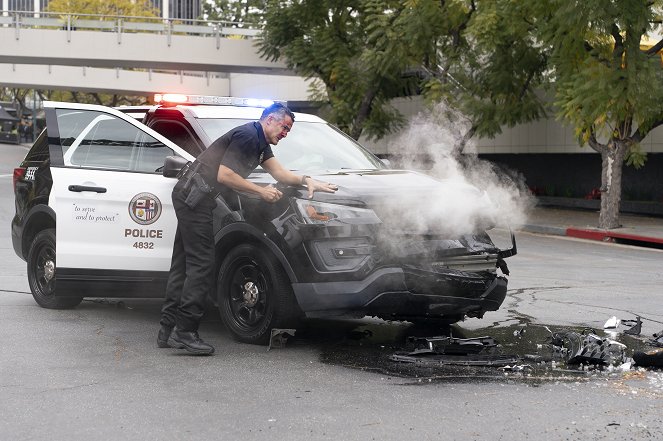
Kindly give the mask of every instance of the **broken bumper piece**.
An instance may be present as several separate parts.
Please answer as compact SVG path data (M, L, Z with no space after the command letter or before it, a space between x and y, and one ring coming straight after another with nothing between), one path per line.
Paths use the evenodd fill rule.
M389 358L393 361L433 366L448 365L505 367L517 363L520 358L514 355L505 355L497 351L498 346L497 341L490 337L482 337L462 339L444 336L438 337L409 337L407 342L410 352L394 354Z
M410 355L432 354L449 355L461 355L476 354L490 348L497 348L497 342L491 337L464 338L464 339L444 336L438 337L408 337L407 341L407 345L411 350Z
M467 356L455 355L438 355L422 356L403 354L394 354L390 356L390 360L397 362L413 363L421 365L434 366L454 365L459 366L480 366L503 367L518 363L520 360L517 356L496 354L476 354Z

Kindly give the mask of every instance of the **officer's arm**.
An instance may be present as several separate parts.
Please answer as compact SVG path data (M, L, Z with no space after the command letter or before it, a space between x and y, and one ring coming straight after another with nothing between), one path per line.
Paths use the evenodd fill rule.
M280 191L273 187L261 187L243 178L227 166L220 165L217 176L217 181L222 184L236 191L246 192L258 195L264 200L269 202L273 202L279 199L283 195Z
M276 158L272 157L261 163L262 168L266 170L271 176L279 182L289 185L304 185L305 183L303 180L304 176L295 174L289 170L285 169L279 162Z
M338 188L336 185L315 180L309 176L305 175L298 175L286 169L280 164L276 158L272 157L262 162L261 166L273 177L279 182L291 185L306 185L308 189L308 197L311 199L315 191L319 191L331 193L335 192Z

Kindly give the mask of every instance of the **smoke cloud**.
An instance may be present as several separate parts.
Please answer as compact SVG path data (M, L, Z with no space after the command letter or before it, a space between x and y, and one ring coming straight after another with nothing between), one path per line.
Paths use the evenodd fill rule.
M398 217L398 223L420 233L442 233L454 236L489 229L495 226L517 228L526 222L528 210L534 205L534 200L527 188L522 176L500 169L490 162L477 158L475 140L470 140L463 148L461 141L471 126L466 118L443 103L414 117L400 136L388 142L388 149L399 158L399 166L408 169L419 170L440 180L440 186L432 191L428 189L417 197L413 197L410 188L391 200L389 214Z

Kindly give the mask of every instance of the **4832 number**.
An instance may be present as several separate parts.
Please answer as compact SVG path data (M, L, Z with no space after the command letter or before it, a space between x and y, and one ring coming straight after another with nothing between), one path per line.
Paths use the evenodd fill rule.
M134 242L133 247L137 249L154 249L154 243L152 242Z

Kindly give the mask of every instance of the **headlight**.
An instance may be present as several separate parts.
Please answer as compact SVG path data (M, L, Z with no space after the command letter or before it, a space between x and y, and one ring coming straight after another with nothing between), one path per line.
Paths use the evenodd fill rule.
M321 225L337 223L346 224L375 224L382 223L373 210L369 209L319 202L302 199L295 199L295 204L299 213L306 224L316 224Z

